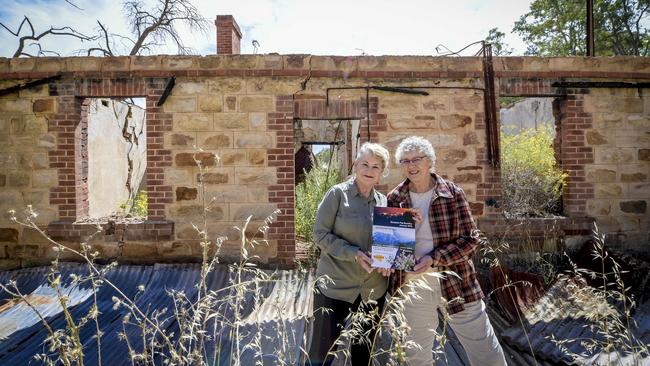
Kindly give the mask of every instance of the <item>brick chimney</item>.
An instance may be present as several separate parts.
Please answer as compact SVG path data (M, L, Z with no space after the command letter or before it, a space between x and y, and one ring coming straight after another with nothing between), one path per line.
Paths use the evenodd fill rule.
M240 43L242 36L241 30L232 15L217 15L215 22L217 35L217 54L240 54Z

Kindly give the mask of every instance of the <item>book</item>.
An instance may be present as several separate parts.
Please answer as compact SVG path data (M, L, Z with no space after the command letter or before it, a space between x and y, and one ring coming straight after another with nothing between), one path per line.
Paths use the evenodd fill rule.
M373 217L373 226L371 256L373 260L372 266L376 268L386 268L410 271L415 264L415 226L414 213L413 209L407 208L383 207L375 207Z

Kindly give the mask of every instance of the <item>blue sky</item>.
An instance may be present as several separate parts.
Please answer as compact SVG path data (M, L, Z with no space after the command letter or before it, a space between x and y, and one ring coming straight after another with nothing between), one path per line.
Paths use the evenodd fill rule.
M506 33L506 42L515 48L515 54L522 54L526 48L520 38L510 32L515 21L529 9L530 0L458 0L450 1L428 0L330 0L326 1L300 0L195 0L195 5L210 22L211 27L205 35L182 30L183 38L199 54L215 54L215 40L214 19L217 14L233 14L243 32L242 53L253 53L252 39L260 43L259 53L306 53L322 55L358 55L363 52L372 55L436 55L435 47L441 44L453 50L457 50L472 42L483 39L491 28L496 27ZM116 0L73 0L82 10L76 9L62 0L3 0L0 12L0 20L15 30L25 14L31 18L38 32L53 26L58 27L70 25L82 33L93 34L97 32L96 19L107 25L110 31L128 35L127 25L121 14L121 2ZM63 55L70 55L90 46L64 37L53 37L44 43L44 48L59 51ZM0 30L0 57L10 57L18 42L5 31ZM174 48L161 48L156 53L171 54L176 52Z

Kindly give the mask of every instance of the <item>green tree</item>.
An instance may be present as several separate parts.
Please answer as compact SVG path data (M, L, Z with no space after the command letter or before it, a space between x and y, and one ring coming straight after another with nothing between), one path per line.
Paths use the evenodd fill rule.
M650 45L650 31L647 27L649 20L650 0L629 1L625 0L619 0L605 2L606 26L609 33L609 41L613 54L620 55L633 55L648 56Z
M498 28L493 28L489 30L488 36L487 36L484 41L492 45L493 55L498 56L507 56L513 53L513 49L508 46L508 44L504 42L505 33L498 30Z
M585 49L586 29L585 25L586 13L586 2L582 0L535 0L531 5L529 12L520 17L513 27L513 31L522 37L528 46L526 55L555 56L584 55ZM601 56L610 55L637 55L644 56L648 55L650 44L650 33L648 27L648 12L650 8L650 0L594 0L594 37L596 54Z

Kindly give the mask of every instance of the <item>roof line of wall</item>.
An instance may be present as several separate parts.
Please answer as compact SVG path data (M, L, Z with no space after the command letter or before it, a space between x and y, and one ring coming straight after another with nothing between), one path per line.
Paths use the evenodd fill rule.
M45 77L58 74L80 77L99 77L142 76L146 77L167 76L207 77L212 76L298 76L364 78L462 78L482 77L482 57L382 56L349 56L273 55L220 55L216 56L135 56L113 57L86 57L0 58L0 79L31 78ZM650 57L553 57L549 58L535 57L494 57L494 68L496 77L545 78L617 78L650 79Z

